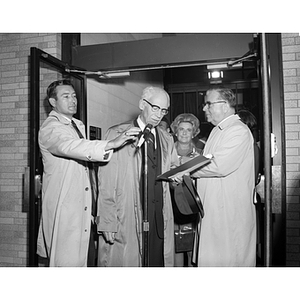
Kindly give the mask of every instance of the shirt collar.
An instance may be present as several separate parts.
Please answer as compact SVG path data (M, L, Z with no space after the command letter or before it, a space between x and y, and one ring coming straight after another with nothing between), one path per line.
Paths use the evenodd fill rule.
M146 126L142 120L141 120L140 116L138 116L137 121L138 124L142 131L144 131L144 130ZM151 130L151 134L152 132L154 136L156 136L156 132L154 126Z
M232 115L231 115L222 120L217 126L218 127L222 130L222 129L226 127L226 124L230 123L230 120L240 119L238 115L234 114Z
M73 121L71 119L63 115L62 116L70 122Z
M65 124L68 124L72 121L69 118L61 114L54 110L52 110L49 115L50 116L54 116L61 122Z
M140 116L138 116L137 121L139 127L141 128L142 132L143 132L146 126L142 120L141 120ZM151 130L152 135L153 133L154 139L154 143L156 149L157 146L156 135L156 131L154 127Z

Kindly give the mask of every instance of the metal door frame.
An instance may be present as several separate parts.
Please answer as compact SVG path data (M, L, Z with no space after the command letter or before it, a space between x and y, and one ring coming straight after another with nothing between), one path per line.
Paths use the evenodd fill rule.
M261 49L261 65L263 102L264 136L264 146L265 196L265 266L285 266L286 226L286 167L285 158L286 154L285 137L284 103L283 90L283 82L281 34L275 33L268 34L260 33ZM272 157L272 150L271 133L275 134L278 147L278 151L277 155Z
M30 148L29 167L24 173L29 177L24 179L25 185L25 195L27 195L25 201L28 202L29 210L29 266L38 266L38 257L36 253L37 249L37 240L39 221L40 196L38 180L42 174L42 166L39 155L38 134L40 126L40 73L41 63L43 62L55 69L59 73L65 76L72 77L79 79L80 85L75 85L78 96L78 107L80 108L76 116L85 123L87 119L86 90L86 76L68 73L69 68L68 64L33 46L30 50Z

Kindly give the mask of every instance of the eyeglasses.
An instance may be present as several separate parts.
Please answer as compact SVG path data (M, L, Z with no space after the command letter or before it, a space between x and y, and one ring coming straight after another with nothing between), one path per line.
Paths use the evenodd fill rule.
M162 111L160 112L164 115L167 115L169 110L167 109L162 108L156 105L154 105L145 99L142 99L150 105L153 112L157 112Z
M221 100L223 101L219 101L211 102L208 101L204 103L203 104L202 106L203 108L207 105L209 109L212 105L220 103L225 103L228 101Z

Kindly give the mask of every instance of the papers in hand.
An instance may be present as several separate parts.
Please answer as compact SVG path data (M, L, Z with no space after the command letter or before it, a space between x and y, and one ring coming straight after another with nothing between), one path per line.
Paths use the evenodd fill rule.
M206 157L202 155L199 155L194 158L183 164L162 174L157 177L157 180L162 180L169 181L173 178L178 177L182 177L184 174L189 173L207 164L211 161L212 157Z

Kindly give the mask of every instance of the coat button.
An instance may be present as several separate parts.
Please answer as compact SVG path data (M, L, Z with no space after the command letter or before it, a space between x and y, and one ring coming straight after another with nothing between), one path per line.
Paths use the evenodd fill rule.
M85 191L88 191L90 189L87 187L86 186Z
M86 211L87 210L87 206L85 206L84 210Z

